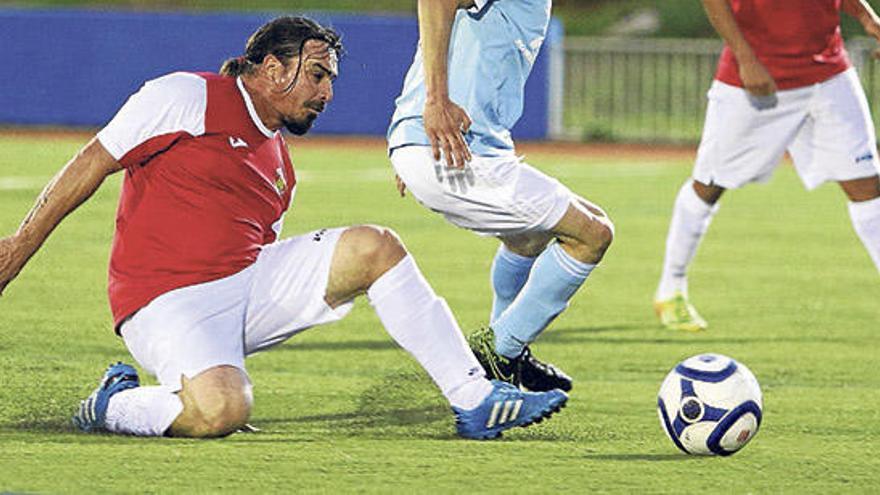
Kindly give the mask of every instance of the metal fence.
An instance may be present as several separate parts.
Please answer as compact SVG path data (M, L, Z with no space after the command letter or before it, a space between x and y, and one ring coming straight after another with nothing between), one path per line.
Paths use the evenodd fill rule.
M563 139L679 143L692 143L699 140L706 108L706 93L713 78L722 43L718 40L567 38L564 47L564 63L560 64L564 82L556 97L562 102L554 129L555 137ZM880 64L870 56L875 43L866 39L857 39L847 44L853 63L860 72L869 102L880 102Z

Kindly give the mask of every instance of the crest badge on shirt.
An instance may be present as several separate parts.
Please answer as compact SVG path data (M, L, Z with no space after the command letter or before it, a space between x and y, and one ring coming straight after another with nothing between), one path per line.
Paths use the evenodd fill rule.
M287 182L284 176L283 170L279 166L276 170L277 177L274 183L276 190L279 195L283 195L287 188Z

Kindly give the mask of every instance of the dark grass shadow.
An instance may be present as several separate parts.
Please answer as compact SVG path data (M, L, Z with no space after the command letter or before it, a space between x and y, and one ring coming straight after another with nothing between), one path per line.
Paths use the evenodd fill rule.
M616 332L629 332L654 328L654 325L630 324L614 324L612 325L602 325L586 327L570 327L552 328L544 333L542 333L542 339L551 337L557 333L570 334L596 334Z
M288 425L292 426L303 423L348 423L349 425L358 424L365 427L388 426L403 426L427 424L443 420L450 415L434 406L426 406L413 408L388 410L377 412L364 411L360 409L351 412L300 416L294 416L286 418L260 418L257 422L261 425Z
M690 462L700 459L696 456L690 456L682 454L673 453L665 454L640 454L634 453L632 454L585 454L582 457L588 460L629 462L635 461L656 462Z
M316 414L291 415L287 417L253 418L253 425L271 434L283 434L289 432L301 432L307 434L317 430L328 429L337 434L360 437L393 438L415 437L420 438L444 438L455 433L450 429L453 422L451 411L426 374L413 366L388 373L378 381L364 390L356 399L352 409L347 411Z
M798 344L807 343L868 344L867 339L848 338L839 336L807 336L779 337L771 335L742 337L732 336L719 336L717 332L690 333L674 332L664 329L652 322L644 324L617 324L586 327L575 327L553 328L541 334L536 346L568 345L581 343L604 344L643 344L676 346L686 343L746 345L753 344ZM361 339L335 342L301 341L275 347L271 352L300 352L365 351L396 351L400 349L392 340L366 340Z
M574 327L551 329L540 336L537 346L550 345L586 343L609 344L639 344L680 345L684 343L721 344L761 344L816 343L853 344L868 343L868 339L848 338L836 335L826 336L808 336L780 337L771 335L742 337L730 336L718 336L717 332L712 331L697 333L673 332L652 323L643 325L633 324L612 325L591 327ZM605 335L624 331L626 334L617 336ZM644 332L640 334L634 333L640 331Z
M0 423L0 432L23 432L45 434L71 434L77 431L71 423L69 418L48 418L50 419L28 420L23 420L15 422L10 422Z
M344 351L361 350L368 351L391 350L399 350L399 348L390 338L385 341L357 340L334 342L296 342L274 347L271 352L298 352L321 351Z
M456 435L454 417L450 408L426 374L414 365L387 374L382 379L363 391L350 411L319 414L293 415L286 417L253 418L253 425L274 436L300 432L308 436L318 430L328 429L339 435L362 438L398 440L408 438L439 440L462 440ZM499 441L534 442L574 442L583 440L569 432L537 428L533 426L526 429L517 428L504 434ZM276 440L263 437L267 442ZM264 441L258 438L252 441Z
M538 341L541 345L545 343L552 344L563 344L575 341L592 341L603 338L595 336L609 333L628 332L635 332L649 329L651 327L646 325L628 324L620 324L616 325L607 325L587 327L575 327L551 328L541 333Z

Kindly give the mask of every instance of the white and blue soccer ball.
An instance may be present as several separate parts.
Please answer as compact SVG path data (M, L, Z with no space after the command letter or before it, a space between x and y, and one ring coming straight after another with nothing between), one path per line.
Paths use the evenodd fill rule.
M658 396L658 412L661 424L667 435L678 448L688 454L725 456L733 454L742 448L756 435L762 421L762 394L757 380L747 367L731 358L718 354L701 354L684 360L669 372L662 384Z

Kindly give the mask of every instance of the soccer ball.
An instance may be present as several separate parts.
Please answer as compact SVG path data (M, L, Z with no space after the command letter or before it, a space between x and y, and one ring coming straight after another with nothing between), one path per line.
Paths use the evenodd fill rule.
M762 419L762 394L757 380L746 366L726 356L715 354L701 354L684 360L669 372L662 384L658 396L658 412L661 424L667 435L678 448L688 454L725 456L733 454L742 448L756 435Z

